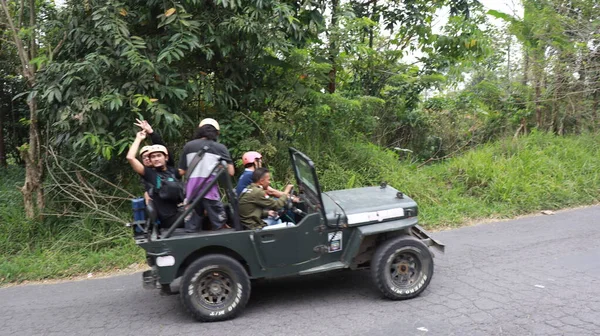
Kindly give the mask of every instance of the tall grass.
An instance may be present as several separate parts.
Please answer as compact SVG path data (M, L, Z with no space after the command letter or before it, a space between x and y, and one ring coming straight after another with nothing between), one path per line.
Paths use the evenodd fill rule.
M25 220L21 195L17 187L23 179L23 171L18 167L11 167L7 169L0 169L0 283L63 277L125 267L143 260L143 253L133 242L129 231L119 224L96 220L92 218L74 219L63 217L48 218L43 221ZM122 214L126 219L129 214Z
M419 168L417 164L399 160L396 153L360 142L349 143L344 150L338 151L335 155L337 159L327 161L327 168L320 170L320 181L325 190L372 185L385 181L418 201L420 212L420 221L427 227L456 227L469 220L488 218L504 218L546 209L555 209L595 203L600 199L600 175L597 171L600 166L600 135L588 135L560 137L549 134L534 133L526 137L517 139L507 139L494 143L483 145L460 156L427 166Z
M468 221L487 218L505 218L546 209L556 209L599 202L600 176L597 172L600 162L600 135L583 135L575 137L558 137L547 134L535 133L517 140L509 139L481 146L460 156L422 167L406 158L400 159L398 153L383 149L363 141L336 142L338 146L315 146L308 142L297 146L315 161L323 191L373 185L384 181L415 199L420 207L420 220L427 228L456 227ZM135 262L143 261L143 253L132 241L130 232L121 225L92 219L50 218L42 222L24 220L21 195L17 188L24 174L17 168L0 171L0 283L60 277L125 267ZM280 181L290 178L289 163L285 152L275 166ZM120 217L128 219L130 215L126 210Z

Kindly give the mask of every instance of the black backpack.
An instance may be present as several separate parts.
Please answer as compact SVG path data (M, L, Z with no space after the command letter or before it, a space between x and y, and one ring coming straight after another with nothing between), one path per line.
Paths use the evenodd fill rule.
M154 188L154 194L163 200L178 203L183 202L184 198L184 191L183 184L178 179L176 173L172 169L168 168L167 170L163 172L157 173L157 177Z

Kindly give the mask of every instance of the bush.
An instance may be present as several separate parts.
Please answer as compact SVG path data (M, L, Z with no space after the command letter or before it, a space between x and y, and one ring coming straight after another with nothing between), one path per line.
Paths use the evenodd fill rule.
M324 155L307 149L306 153L314 159L319 170L320 182L324 191L329 190L378 184L383 181L407 194L420 204L420 221L428 228L457 226L467 220L486 218L504 218L545 209L556 209L597 202L600 188L600 177L595 171L600 165L600 150L596 145L600 139L599 135L589 135L561 137L543 133L535 133L515 140L511 138L478 147L459 156L420 168L408 159L400 159L398 153L378 147L360 140L349 141Z
M25 220L24 215L22 197L17 187L21 185L24 177L21 167L13 166L0 171L0 238L0 283L14 282L71 276L84 273L126 267L134 263L143 261L143 252L133 243L130 232L123 225L95 219L92 215L82 218L70 218L65 216L49 217L41 221ZM128 219L129 213L123 213L121 217Z

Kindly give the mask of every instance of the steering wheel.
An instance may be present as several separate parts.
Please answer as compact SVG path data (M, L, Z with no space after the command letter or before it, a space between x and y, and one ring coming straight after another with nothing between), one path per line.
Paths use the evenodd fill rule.
M285 205L278 211L277 212L279 217L282 217L287 211L292 210L294 209L293 200L292 202L293 194L293 187L290 191L290 195L291 196L287 197Z
M287 198L286 203L284 207L285 209L290 210L293 208L293 200L292 202L293 196L293 186L290 191L289 197Z

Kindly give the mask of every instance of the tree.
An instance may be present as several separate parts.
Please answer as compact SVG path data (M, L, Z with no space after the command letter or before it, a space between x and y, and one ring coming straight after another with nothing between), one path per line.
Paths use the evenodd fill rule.
M21 156L25 164L26 175L24 185L21 189L23 195L26 215L29 218L33 218L37 212L44 208L44 194L43 187L44 165L41 147L40 123L38 117L38 101L34 89L37 83L37 73L40 67L37 63L40 55L51 59L61 45L59 43L54 50L40 52L41 41L45 40L45 36L39 34L40 30L39 17L46 19L52 11L52 4L42 1L29 0L27 3L23 0L19 4L5 0L0 0L0 4L3 12L2 23L6 28L6 33L10 38L6 43L10 41L14 44L20 63L20 72L32 94L28 96L27 102L29 109L29 136L28 143L21 146L20 150Z
M86 152L91 161L98 154L109 160L129 146L132 131L130 126L136 117L150 120L169 137L180 138L183 124L196 124L199 117L219 115L231 120L234 111L244 111L261 104L269 94L266 72L273 65L279 66L292 49L303 44L311 36L316 36L321 18L313 1L203 1L191 0L178 2L148 1L110 1L70 2L62 14L63 29L69 36L55 62L49 65L40 80L39 90L42 98L53 108L44 110L44 117L55 126L51 134L53 142L70 150L74 148Z

